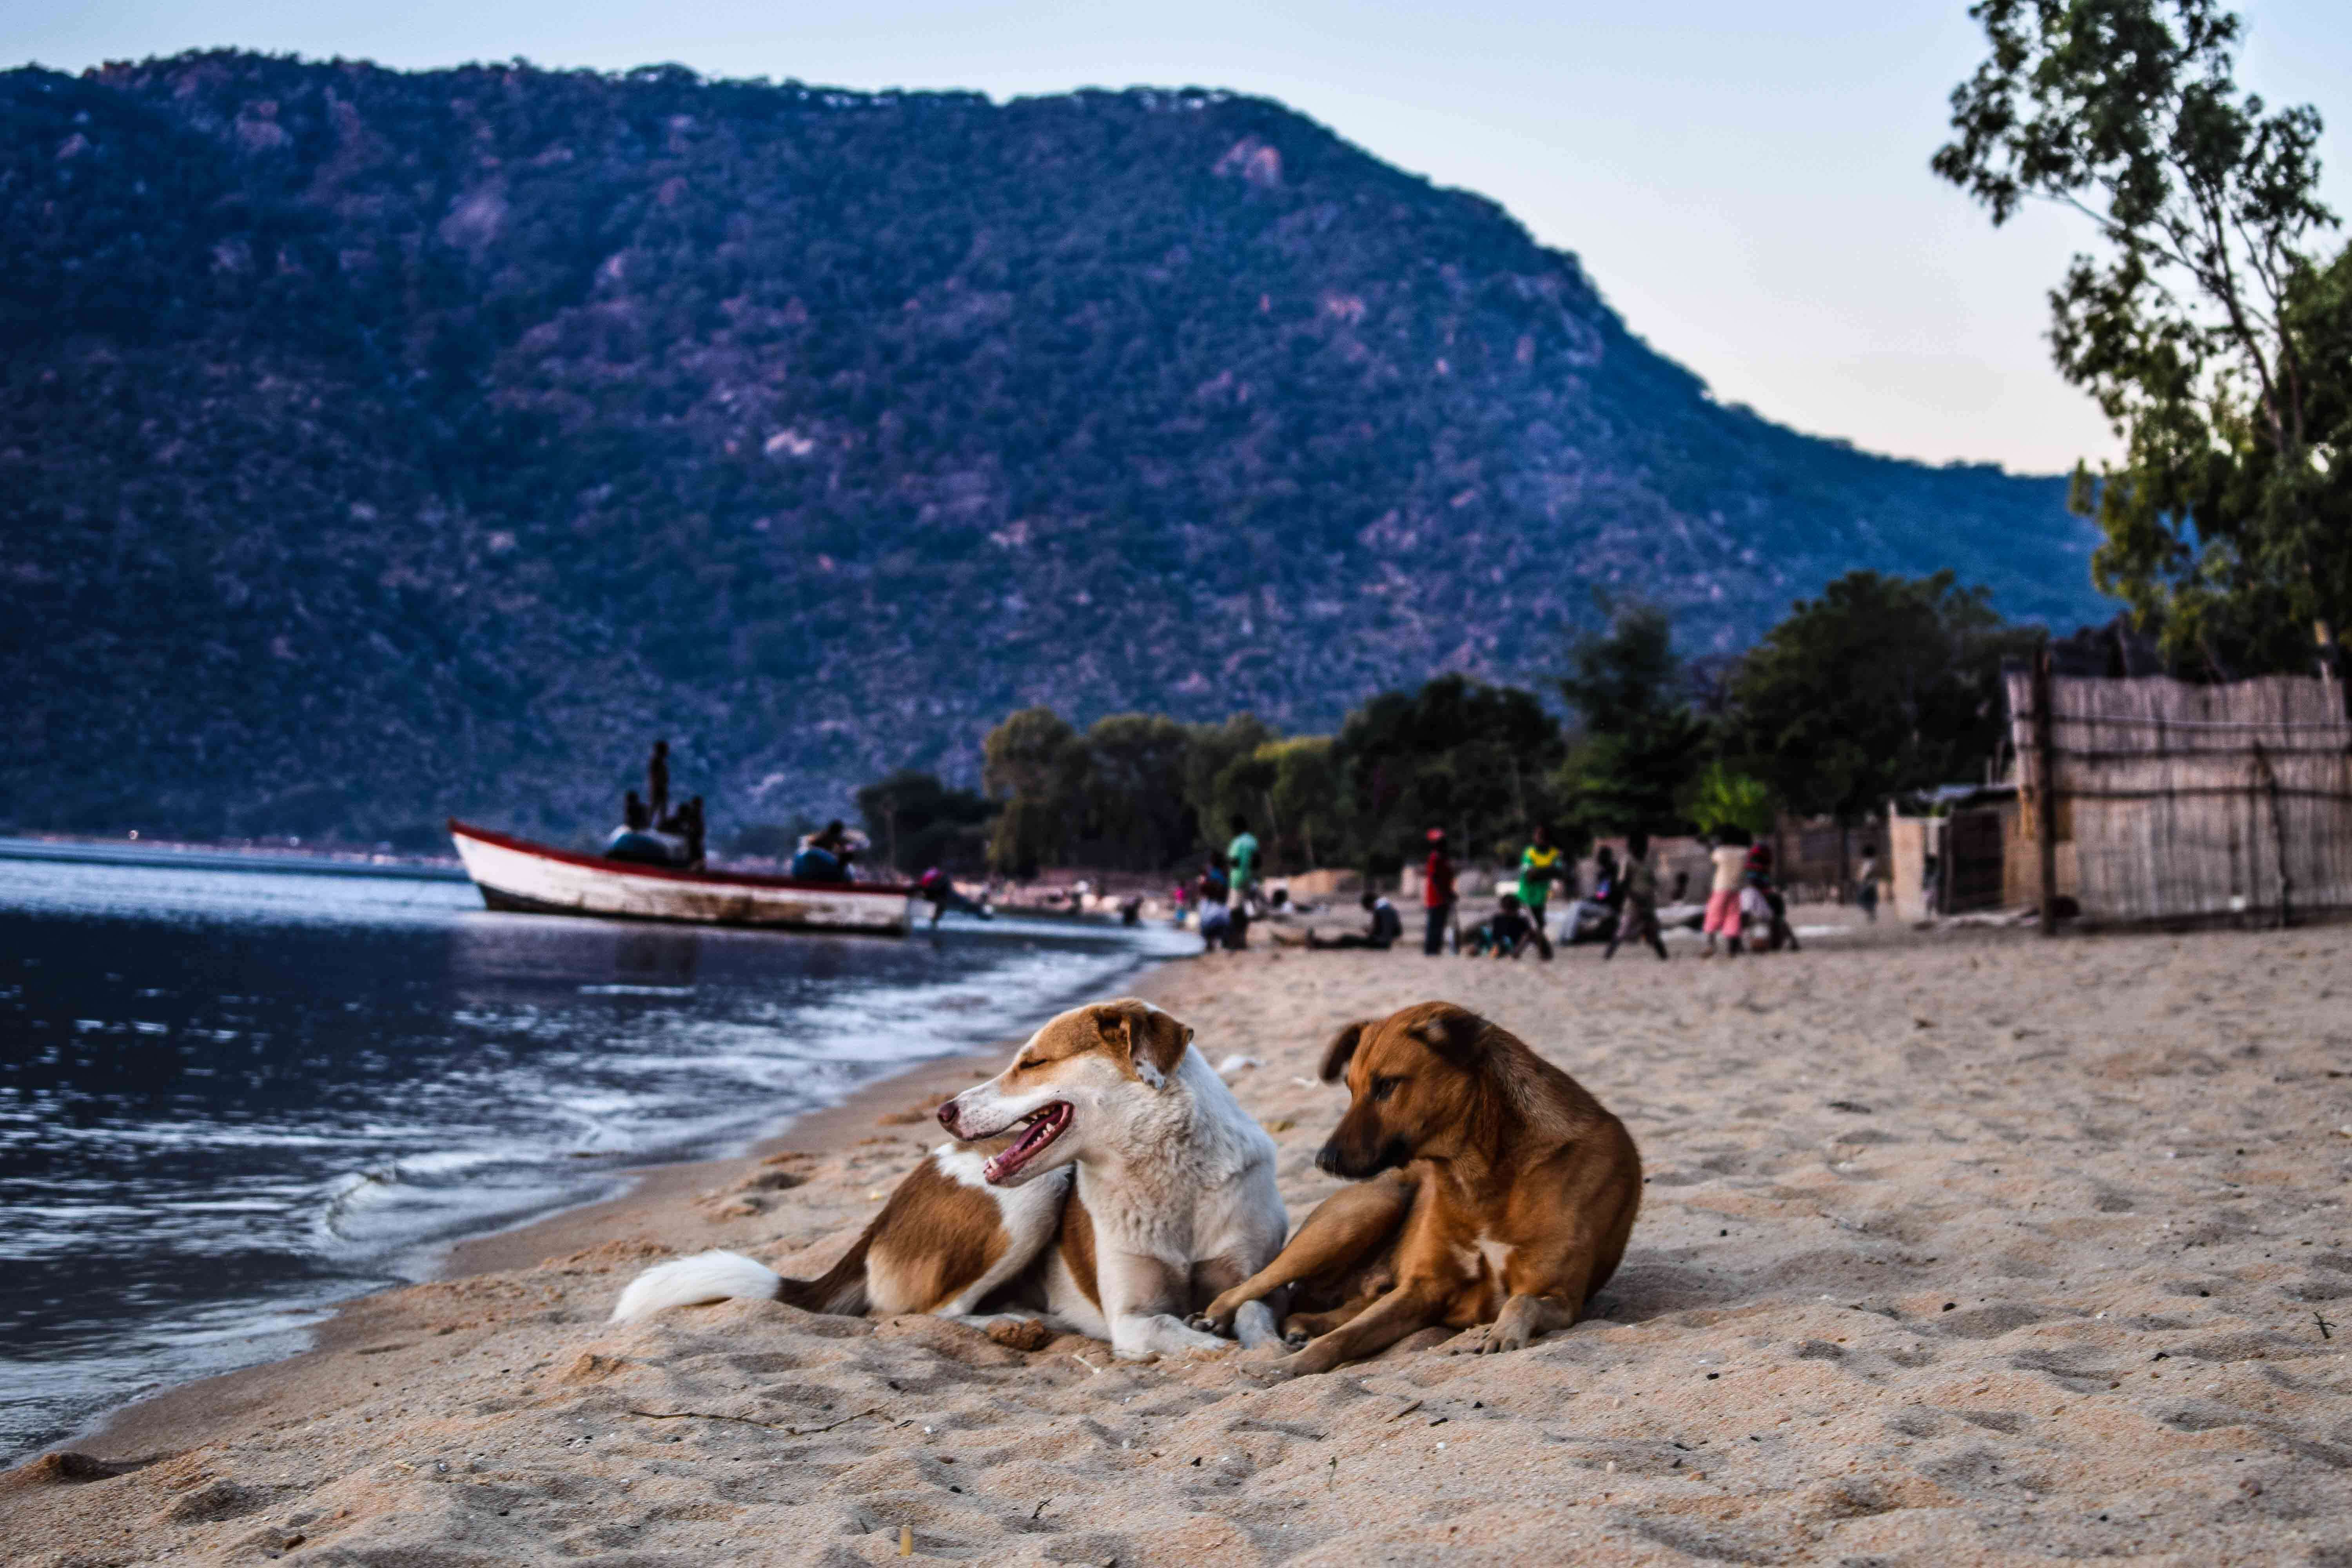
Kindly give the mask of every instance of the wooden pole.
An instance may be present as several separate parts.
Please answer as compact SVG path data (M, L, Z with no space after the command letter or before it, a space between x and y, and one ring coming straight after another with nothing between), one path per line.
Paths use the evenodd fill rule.
M2032 683L2035 792L2040 892L2039 930L2044 937L2054 936L2057 927L2056 853L2057 813L2054 727L2052 707L2051 651L2046 642L2036 653Z
M2279 885L2278 928L2284 929L2293 923L2293 880L2287 861L2287 841L2280 805L2280 784L2261 742L2258 738L2252 744L2253 758L2260 778L2268 796L2269 812L2278 864L2277 873Z

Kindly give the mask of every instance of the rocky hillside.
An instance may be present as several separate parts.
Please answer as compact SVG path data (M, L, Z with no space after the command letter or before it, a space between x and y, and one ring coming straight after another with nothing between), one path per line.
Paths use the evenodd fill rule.
M0 823L423 837L445 810L569 835L601 821L646 736L666 730L719 826L835 805L851 783L908 763L969 775L988 723L1039 700L1078 719L1138 706L1202 719L1250 708L1286 727L1326 726L1370 690L1454 668L1507 679L1539 674L1600 585L1668 604L1690 648L1735 648L1834 573L1955 567L2013 616L2091 616L2084 530L2063 513L2060 481L1879 459L1729 408L1628 332L1570 255L1539 247L1495 204L1394 171L1276 103L1202 91L1092 92L1018 101L705 80L671 68L613 77L491 67L419 74L218 52L67 77L25 68L0 83Z

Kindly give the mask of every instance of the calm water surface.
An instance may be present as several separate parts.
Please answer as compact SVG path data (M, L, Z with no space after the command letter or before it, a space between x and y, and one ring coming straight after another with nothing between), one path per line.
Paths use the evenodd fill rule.
M1162 933L1088 932L1044 921L963 924L903 941L681 930L487 912L467 884L260 872L0 861L0 1464L53 1441L140 1392L289 1352L336 1300L426 1273L446 1242L614 1190L629 1165L726 1150L906 1062L991 1043L1085 995L1100 994L1178 944Z

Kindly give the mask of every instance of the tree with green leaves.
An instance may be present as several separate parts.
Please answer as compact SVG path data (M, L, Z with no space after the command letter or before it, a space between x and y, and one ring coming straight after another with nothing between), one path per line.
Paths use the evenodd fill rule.
M1082 763L1075 730L1053 710L1040 706L1016 711L990 731L983 741L982 784L990 797L1003 803L989 845L989 860L996 870L1019 878L1033 877L1041 867L1063 863L1076 827L1076 798Z
M1686 701L1683 665L1673 650L1671 621L1664 610L1645 603L1629 602L1611 605L1606 630L1583 632L1570 647L1570 671L1558 680L1559 690L1582 721L1555 783L1573 827L1588 835L1661 829L1683 819L1679 802L1703 755L1706 730Z
M1751 650L1733 680L1726 746L1795 811L1853 824L1871 816L1894 794L1977 776L1998 745L2003 713L2000 670L2002 658L2027 652L2042 636L2038 627L2005 627L1982 588L1962 589L1949 571L1914 580L1855 571L1829 584L1818 598L1802 601Z
M1254 776L1251 761L1260 750L1279 739L1278 731L1251 713L1231 715L1223 724L1200 724L1190 727L1190 743L1181 778L1181 792L1205 848L1222 848L1226 840L1219 835L1236 811L1257 823L1263 813L1263 801L1255 796L1271 779L1270 772L1263 778Z
M1198 836L1194 814L1184 796L1183 783L1194 740L1185 724L1163 715L1125 712L1098 719L1076 742L1082 754L1075 770L1080 816L1077 846L1080 862L1120 869L1156 870L1171 865L1192 848Z
M1769 836L1777 822L1777 808L1772 791L1764 782L1717 760L1706 763L1694 779L1684 808L1684 816L1703 834L1717 834L1727 828L1738 828L1758 840Z
M2241 21L2209 0L1981 0L1970 9L1990 43L1990 58L1952 95L1954 140L1935 153L1932 167L2006 222L2029 197L2056 202L2090 219L2106 247L2104 256L2077 256L2052 300L2054 361L2067 379L2092 393L2126 443L2126 456L2096 479L2078 468L2074 504L2106 534L2092 565L2096 584L2128 600L2143 625L2159 625L2169 654L2198 657L2216 676L2303 666L2315 631L2325 658L2336 659L2336 633L2352 607L2352 261L2316 246L2337 220L2318 200L2320 115L2308 105L2273 110L2233 80Z
M989 801L972 790L949 787L930 773L903 769L856 791L856 803L870 837L884 861L900 872L914 874L936 865L954 871L978 869L986 857L989 822L995 811Z
M1429 681L1416 692L1382 692L1348 716L1333 744L1332 760L1343 789L1354 853L1360 857L1413 854L1429 827L1444 827L1452 835L1456 854L1473 857L1514 858L1534 824L1554 822L1559 804L1551 779L1565 753L1558 724L1533 694L1448 674Z
M1266 741L1247 753L1232 758L1218 773L1202 827L1228 824L1236 814L1249 821L1261 840L1266 869L1286 870L1344 863L1352 841L1353 818L1348 810L1330 736L1298 736Z

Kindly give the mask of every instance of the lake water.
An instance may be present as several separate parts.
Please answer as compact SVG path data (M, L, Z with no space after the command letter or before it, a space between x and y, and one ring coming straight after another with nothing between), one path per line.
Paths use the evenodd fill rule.
M1000 1041L1073 1001L1108 993L1152 959L1190 945L1165 932L1016 921L959 922L904 940L688 930L487 912L466 883L255 871L0 860L0 1464L56 1440L142 1392L292 1352L337 1300L427 1274L447 1242L617 1190L629 1166L729 1151L905 1063Z

